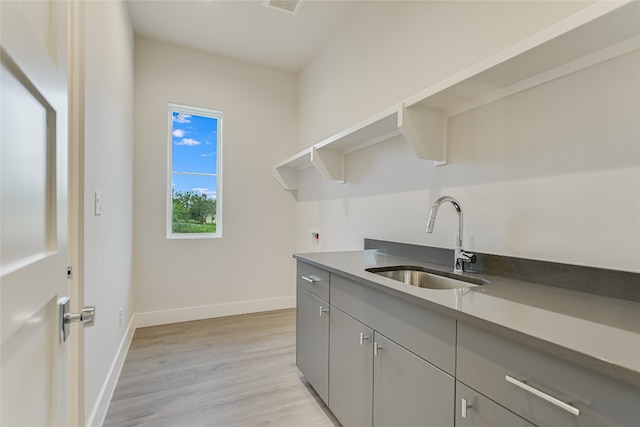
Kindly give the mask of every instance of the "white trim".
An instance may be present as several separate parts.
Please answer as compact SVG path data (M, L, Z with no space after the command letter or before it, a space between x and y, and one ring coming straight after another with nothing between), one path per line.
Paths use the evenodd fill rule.
M203 306L189 307L167 310L139 313L136 314L136 319L137 327L153 326L174 323L212 318L282 309L295 307L296 301L295 296L291 296L235 302Z
M68 294L71 298L71 310L78 313L84 305L84 259L85 251L84 230L85 212L84 208L85 172L85 119L85 44L85 2L69 2L70 29L69 54L69 143L68 166L69 175L68 188L68 249L68 264L72 269L72 274L68 282ZM85 424L85 351L84 328L77 328L70 336L68 342L68 422L70 426L80 426Z
M136 315L134 314L131 318L126 331L124 335L109 371L87 421L87 426L102 426L104 421L123 366L136 328Z

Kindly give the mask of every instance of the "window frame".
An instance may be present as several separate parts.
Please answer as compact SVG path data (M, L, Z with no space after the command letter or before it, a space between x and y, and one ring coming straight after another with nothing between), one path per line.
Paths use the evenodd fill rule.
M223 121L223 112L220 110L189 106L175 103L168 103L168 111L167 176L167 184L166 197L167 201L166 210L166 239L203 239L222 238L223 223L222 178ZM217 120L216 161L216 174L205 174L194 172L193 175L198 175L215 176L216 180L216 233L173 233L173 178L174 174L173 167L173 113L175 112L204 117L214 118ZM189 171L180 171L181 174L190 175Z

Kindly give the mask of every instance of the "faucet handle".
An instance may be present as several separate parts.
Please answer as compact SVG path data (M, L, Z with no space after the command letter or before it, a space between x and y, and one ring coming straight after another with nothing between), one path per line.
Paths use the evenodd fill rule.
M476 263L476 258L475 254L469 253L461 249L456 251L455 263L454 272L461 273L465 271L464 264L467 263Z
M468 262L471 263L475 263L477 258L475 254L467 254L468 258Z
M457 255L459 261L471 263L475 263L476 261L476 255L465 251L461 249Z
M454 272L458 273L462 273L465 269L464 264L467 263L472 264L476 262L476 258L475 254L467 252L463 249L456 251L456 264L454 270Z

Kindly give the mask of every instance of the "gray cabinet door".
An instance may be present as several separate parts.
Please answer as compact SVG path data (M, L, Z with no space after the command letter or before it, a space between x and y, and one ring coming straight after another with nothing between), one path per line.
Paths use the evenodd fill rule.
M325 403L328 403L328 384L329 380L328 373L329 323L329 304L297 286L297 309L296 314L297 318L296 341L296 363L298 368Z
M445 427L454 425L454 378L380 334L374 333L374 348L377 344L379 349L374 357L374 405L373 425L377 427L413 427L424 426Z
M373 331L361 323L334 307L331 307L330 326L330 356L329 363L330 375L329 408L340 421L344 427L360 427L372 425L373 381Z
M456 427L533 427L534 425L499 405L483 395L468 387L458 381L456 384L456 408L455 423Z

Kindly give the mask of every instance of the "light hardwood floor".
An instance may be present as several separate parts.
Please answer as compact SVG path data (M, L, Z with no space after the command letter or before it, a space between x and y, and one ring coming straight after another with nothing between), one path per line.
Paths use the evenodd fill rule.
M300 374L295 365L295 309L291 309L142 328L136 330L103 426L266 426L339 426L339 424Z

